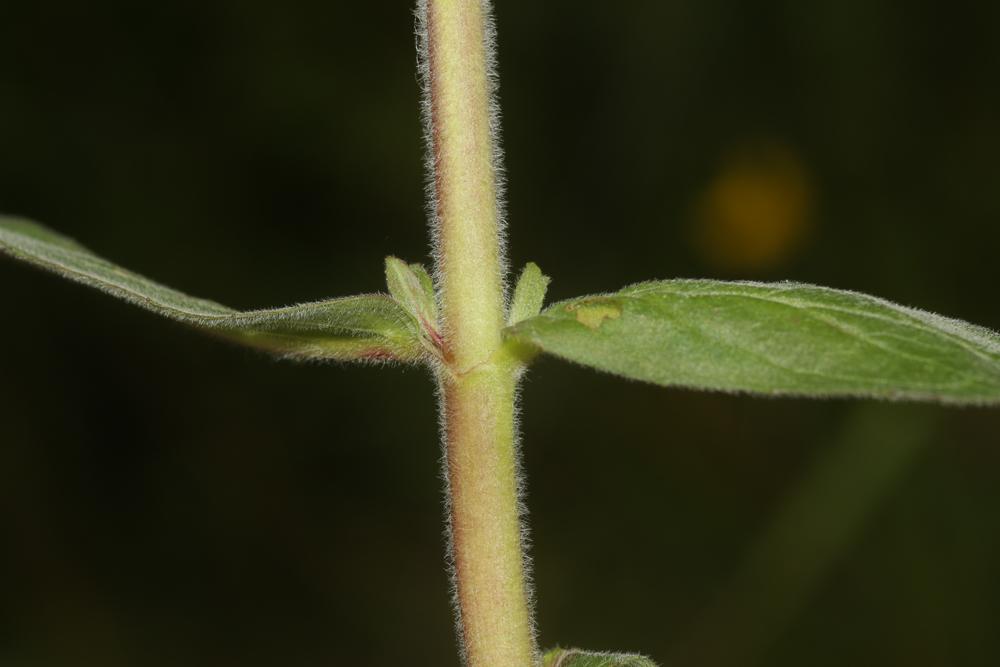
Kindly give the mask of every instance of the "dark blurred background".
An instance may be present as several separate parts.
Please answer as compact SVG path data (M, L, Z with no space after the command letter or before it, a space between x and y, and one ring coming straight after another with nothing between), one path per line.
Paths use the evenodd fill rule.
M432 383L422 370L295 366L218 342L81 288L3 260L0 276L0 664L15 666L457 665L442 550L439 457ZM1000 329L1000 3L857 0L588 3L498 3L511 265L534 259L552 276L551 299L610 289L647 278L699 277L797 280L853 289ZM522 420L541 644L641 650L675 667L758 665L1000 665L1000 410L766 399L665 391L542 360L524 385ZM410 2L136 2L93 0L86 2L4 2L0 10L0 211L35 217L110 259L180 289L236 307L261 307L381 289L383 255L428 261Z

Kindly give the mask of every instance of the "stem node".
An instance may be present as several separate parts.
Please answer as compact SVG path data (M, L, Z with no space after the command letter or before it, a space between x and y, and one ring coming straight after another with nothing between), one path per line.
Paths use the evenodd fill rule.
M518 365L503 355L501 331L505 323L504 259L502 246L499 165L500 157L494 97L493 66L493 33L488 0L419 0L417 13L426 138L428 145L429 194L445 348L451 357L438 374L448 487L449 555L452 563L457 619L466 663L472 667L529 667L538 661L530 609L520 510L520 488L514 414Z

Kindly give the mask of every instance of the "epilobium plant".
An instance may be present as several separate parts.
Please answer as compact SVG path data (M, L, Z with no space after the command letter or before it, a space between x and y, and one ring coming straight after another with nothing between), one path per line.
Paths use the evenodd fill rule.
M548 280L534 263L526 266L509 294L504 252L501 164L496 88L494 32L488 0L418 0L418 42L427 151L428 195L435 264L433 273L390 256L385 265L388 294L361 295L274 309L239 312L210 301L189 297L101 259L76 242L31 221L0 216L0 252L214 334L289 358L426 365L437 380L446 465L448 546L461 655L474 667L521 666L650 665L645 657L558 649L542 654L536 645L526 555L515 415L518 380L536 355L543 353L638 381L707 390L813 397L848 396L964 404L1000 404L1000 336L986 329L859 294L802 284L672 280L641 283L611 293L581 297L542 307Z

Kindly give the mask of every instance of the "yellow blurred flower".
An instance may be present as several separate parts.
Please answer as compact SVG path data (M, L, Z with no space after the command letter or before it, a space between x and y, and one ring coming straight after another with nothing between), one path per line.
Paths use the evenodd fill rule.
M726 271L762 271L774 268L792 256L802 245L811 226L813 191L805 166L790 148L774 143L765 143L733 150L723 161L717 176L698 199L695 209L694 241L698 251L715 268Z

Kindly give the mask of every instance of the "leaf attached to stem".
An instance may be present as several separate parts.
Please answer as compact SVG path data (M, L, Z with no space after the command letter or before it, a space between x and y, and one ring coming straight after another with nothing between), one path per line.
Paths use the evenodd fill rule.
M849 396L962 404L1000 404L1000 335L987 329L861 294L795 283L722 282L706 280L673 280L637 284L612 294L582 297L554 304L537 315L505 329L507 339L577 363L625 377L661 385L759 394L826 397Z
M391 361L414 362L422 360L426 354L408 322L408 314L389 296L379 294L354 296L265 310L237 311L214 302L189 296L117 266L92 253L76 242L32 221L0 216L0 253L97 289L157 314L246 345L263 349L284 358L351 361Z

